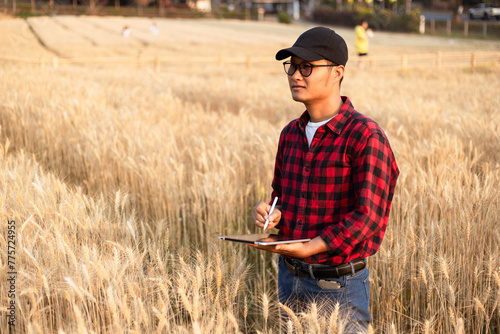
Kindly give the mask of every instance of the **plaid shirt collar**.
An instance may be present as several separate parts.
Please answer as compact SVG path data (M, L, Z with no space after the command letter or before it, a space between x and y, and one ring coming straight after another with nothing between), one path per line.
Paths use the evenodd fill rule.
M332 131L337 134L340 134L347 122L347 121L354 110L354 108L349 98L345 96L342 96L343 105L341 107L338 114L333 117L326 125ZM305 133L305 128L307 124L310 120L309 112L306 110L297 121L297 124L300 130Z

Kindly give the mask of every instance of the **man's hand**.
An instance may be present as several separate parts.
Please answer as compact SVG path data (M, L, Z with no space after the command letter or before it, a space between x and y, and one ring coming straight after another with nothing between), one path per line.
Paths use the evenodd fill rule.
M330 250L329 246L327 245L325 241L318 236L310 241L301 243L283 244L266 246L262 245L248 244L248 245L259 249L268 251L297 258L304 258L309 257L315 254L324 252Z
M264 225L266 219L270 219L269 220L268 228L272 228L276 226L279 222L281 218L281 214L280 207L276 206L272 214L268 216L271 207L268 203L261 201L252 209L252 217L256 226L262 229Z

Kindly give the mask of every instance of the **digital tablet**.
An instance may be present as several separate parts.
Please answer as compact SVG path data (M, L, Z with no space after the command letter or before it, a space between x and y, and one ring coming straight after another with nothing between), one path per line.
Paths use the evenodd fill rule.
M226 240L230 241L261 245L272 245L293 243L302 242L306 242L311 240L310 238L296 239L287 236L274 234L262 233L264 234L249 234L239 235L219 236L218 238L222 240Z

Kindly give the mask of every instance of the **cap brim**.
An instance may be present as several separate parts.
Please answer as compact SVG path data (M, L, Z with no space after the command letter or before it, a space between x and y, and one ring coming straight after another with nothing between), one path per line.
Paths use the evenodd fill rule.
M276 57L275 55L276 60L282 60L292 56L295 56L300 58L306 61L315 61L319 60L324 59L324 57L316 53L304 48L295 46L291 46L293 47L283 49L277 52Z

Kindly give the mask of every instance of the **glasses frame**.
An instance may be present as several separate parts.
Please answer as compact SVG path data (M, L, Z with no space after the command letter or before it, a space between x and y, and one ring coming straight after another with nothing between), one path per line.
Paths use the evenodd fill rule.
M290 76L293 76L297 70L298 69L302 77L307 77L311 75L315 67L332 67L341 66L338 64L322 64L318 65L312 64L308 62L303 62L299 64L294 63L290 61L285 61L287 62L283 62L283 67L286 74ZM312 68L311 69L310 73L306 75L303 74L303 69L302 65L304 64L308 65ZM289 73L286 69L287 66L289 66L289 70L293 66L294 69L292 73Z

